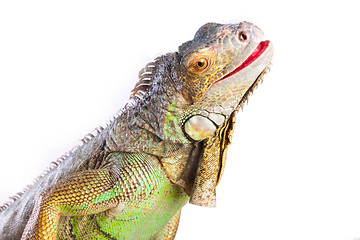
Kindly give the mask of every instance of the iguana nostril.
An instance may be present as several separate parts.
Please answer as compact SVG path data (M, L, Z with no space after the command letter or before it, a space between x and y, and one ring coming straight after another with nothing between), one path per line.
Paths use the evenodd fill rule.
M243 31L241 31L238 35L239 40L242 42L246 41L248 38L247 33Z

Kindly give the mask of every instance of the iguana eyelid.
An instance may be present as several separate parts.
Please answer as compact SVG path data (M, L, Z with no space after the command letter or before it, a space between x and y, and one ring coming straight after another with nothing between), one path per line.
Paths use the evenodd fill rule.
M196 52L192 52L187 54L184 58L183 60L183 64L188 71L192 74L201 74L206 72L210 70L214 64L217 58L217 54L215 50L215 49L209 47L205 47ZM200 61L205 61L206 66L204 67L200 67L196 64Z
M200 74L206 72L212 68L214 62L212 57L208 55L197 55L192 57L187 60L185 65L189 72L195 74ZM202 65L198 64L200 63L204 65Z

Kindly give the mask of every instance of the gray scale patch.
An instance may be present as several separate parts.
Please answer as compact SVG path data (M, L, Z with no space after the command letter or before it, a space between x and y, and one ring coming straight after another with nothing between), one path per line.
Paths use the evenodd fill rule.
M235 110L231 108L228 108L226 109L221 113L226 116L232 115L230 114Z
M209 112L205 111L200 111L199 114L205 117L208 117L209 116Z
M221 114L224 109L220 106L215 106L213 110L215 110L212 112L217 113Z
M205 110L210 113L210 112L214 112L214 109L211 107L206 107Z
M219 126L223 124L225 120L225 117L223 115L212 113L209 114L209 119L210 119L214 122Z
M230 108L230 103L228 102L226 102L221 105L224 109L226 109Z

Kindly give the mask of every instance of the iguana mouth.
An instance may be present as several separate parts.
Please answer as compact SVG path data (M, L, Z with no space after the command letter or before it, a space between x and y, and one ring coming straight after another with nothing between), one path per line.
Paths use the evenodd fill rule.
M223 77L219 80L216 82L222 81L222 80L231 76L237 73L248 66L261 56L263 54L270 44L270 42L271 41L268 40L260 42L256 48L248 58L238 67L234 70Z

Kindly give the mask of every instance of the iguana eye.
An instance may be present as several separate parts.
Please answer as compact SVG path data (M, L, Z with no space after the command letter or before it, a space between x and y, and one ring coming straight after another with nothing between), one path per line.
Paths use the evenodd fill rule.
M192 73L197 74L202 73L210 69L210 68L212 64L211 58L207 56L196 56L188 61L186 65L187 65L188 70Z
M200 59L199 61L198 59L197 66L200 70L201 69L206 68L207 64L207 60L205 59Z

